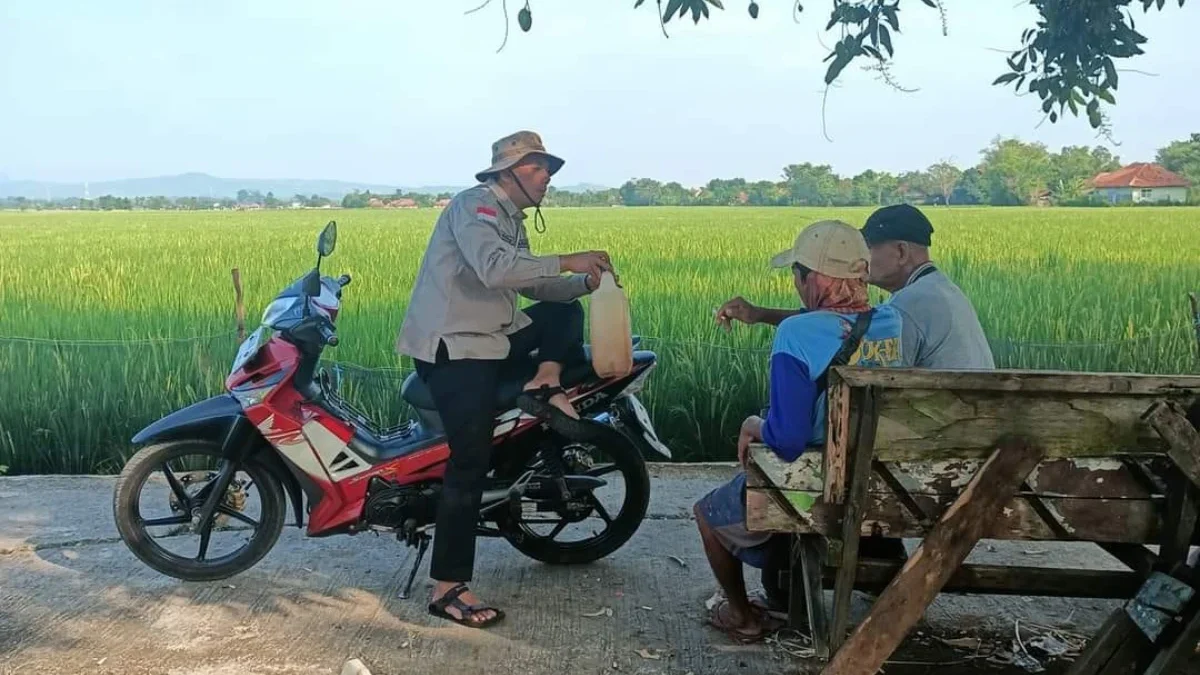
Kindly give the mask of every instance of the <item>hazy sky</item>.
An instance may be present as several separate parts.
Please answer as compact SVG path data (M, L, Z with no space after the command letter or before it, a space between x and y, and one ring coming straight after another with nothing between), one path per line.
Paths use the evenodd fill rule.
M651 0L635 11L632 0L533 0L534 31L520 33L515 16L522 0L509 0L511 30L505 51L495 53L504 35L500 0L476 14L463 15L482 0L0 0L0 172L12 179L91 181L197 171L238 178L329 178L405 185L462 184L487 164L492 140L520 127L538 130L550 148L568 160L556 183L598 182L613 185L641 175L695 185L714 177L779 178L782 165L807 161L829 164L847 176L867 168L902 171L947 158L968 166L997 134L1041 141L1050 146L1102 143L1082 118L1042 124L1036 97L1020 98L990 82L1007 69L1000 49L1013 49L1036 12L1014 0L948 0L949 37L942 37L939 14L916 0L903 2L894 74L913 94L894 92L854 64L827 103L828 142L821 133L824 47L837 39L824 31L829 2L810 0L796 25L787 0L762 0L759 20L749 19L746 0L728 0L711 21L668 23L669 39L662 37ZM1162 13L1133 9L1149 53L1118 67L1150 71L1154 76L1123 72L1112 119L1123 162L1151 159L1156 148L1200 129L1200 59L1195 52L1200 7L1169 2Z

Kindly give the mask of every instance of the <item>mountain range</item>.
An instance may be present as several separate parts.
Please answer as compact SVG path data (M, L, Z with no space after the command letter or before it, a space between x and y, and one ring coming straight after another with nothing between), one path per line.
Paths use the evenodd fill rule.
M0 197L24 197L28 199L62 199L87 196L93 199L105 195L130 198L160 196L172 198L187 197L236 198L239 190L257 191L264 195L271 191L276 198L285 199L298 194L309 196L314 194L331 199L339 199L355 190L383 194L393 194L398 188L401 192L432 194L455 193L470 185L437 185L416 187L315 179L245 179L223 178L201 173L185 173L176 175L82 183L68 183L21 180L10 180L0 173ZM579 184L557 188L569 192L601 191L609 188L594 184Z

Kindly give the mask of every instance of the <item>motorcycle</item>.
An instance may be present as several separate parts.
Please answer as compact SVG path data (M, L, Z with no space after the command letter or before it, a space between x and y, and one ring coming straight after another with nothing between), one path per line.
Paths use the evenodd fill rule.
M319 368L324 349L339 344L336 326L342 294L352 278L322 276L319 265L336 249L336 222L329 222L318 238L316 267L284 289L265 309L259 327L241 342L225 384L226 392L176 410L139 431L131 441L140 448L125 464L115 485L113 511L120 538L137 558L160 573L189 582L225 579L251 568L271 550L284 528L289 500L297 529L307 520L306 537L386 531L417 552L400 597L407 597L429 544L450 451L429 387L413 372L404 381L400 394L417 415L392 428L381 428L342 396L327 371ZM525 555L548 564L578 564L599 560L621 547L638 529L647 511L650 489L646 458L670 460L670 450L659 440L647 411L637 397L656 365L656 354L638 349L636 337L633 370L626 376L601 380L587 362L565 368L561 383L582 419L559 422L528 416L513 403L537 365L518 360L501 382L496 407L492 461L475 528L479 535L503 538ZM604 530L578 541L556 540L567 526L598 520ZM619 474L626 486L615 513L597 498ZM170 552L165 545L186 534L200 535L197 554ZM164 517L142 517L142 502L169 508ZM210 550L218 540L245 541L228 554ZM247 507L252 488L260 499L256 515ZM147 484L156 484L160 495L141 498ZM149 530L162 527L176 528L164 536L153 536ZM553 526L547 535L536 527Z

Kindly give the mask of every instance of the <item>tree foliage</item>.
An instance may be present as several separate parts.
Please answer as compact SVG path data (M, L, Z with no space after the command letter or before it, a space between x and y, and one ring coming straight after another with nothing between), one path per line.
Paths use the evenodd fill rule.
M1054 124L1069 110L1073 116L1085 115L1092 128L1107 131L1103 105L1115 105L1119 78L1116 61L1141 55L1147 38L1137 31L1132 6L1141 5L1143 13L1163 9L1169 0L1028 0L1040 15L1036 23L1021 34L1021 47L1005 59L1008 70L994 80L993 85L1013 84L1015 91L1039 95L1040 107ZM901 33L901 5L912 7L918 0L825 0L833 4L824 31L838 30L841 36L824 60L829 63L824 78L827 85L834 83L845 68L859 58L870 60L873 67L885 73L896 52L894 35ZM724 0L634 0L633 8L654 7L664 36L670 37L666 27L674 20L683 21L689 14L694 24L712 17L712 9L725 10ZM919 0L926 10L940 11L944 34L948 31L946 0ZM533 28L531 0L527 0L517 16L520 27L527 32ZM804 0L791 0L791 18L797 19L805 13ZM749 0L747 11L752 20L760 16L760 8L756 0ZM507 3L505 12L505 44L508 37ZM493 0L486 0L471 13L487 6ZM597 4L612 0L590 0ZM1180 8L1186 0L1175 0Z
M1200 133L1192 133L1189 139L1173 142L1158 151L1156 161L1169 170L1188 178L1191 182L1190 197L1192 201L1200 201Z

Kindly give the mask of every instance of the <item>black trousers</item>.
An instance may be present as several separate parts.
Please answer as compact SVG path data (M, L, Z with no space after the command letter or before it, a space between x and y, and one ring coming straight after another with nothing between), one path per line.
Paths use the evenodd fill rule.
M583 360L583 310L579 301L568 303L537 303L524 310L533 323L510 336L510 354L507 360L449 359L444 343L439 344L436 363L416 362L417 373L429 386L447 435L450 454L436 519L431 566L431 578L445 582L471 581L474 567L476 526L486 475L490 469L498 386L504 376L519 371L516 365L529 362L529 352L538 348L537 362L557 362L566 365Z

